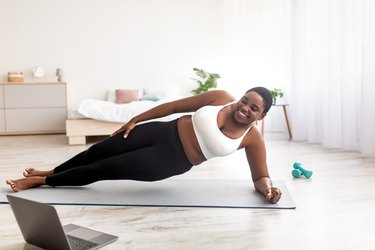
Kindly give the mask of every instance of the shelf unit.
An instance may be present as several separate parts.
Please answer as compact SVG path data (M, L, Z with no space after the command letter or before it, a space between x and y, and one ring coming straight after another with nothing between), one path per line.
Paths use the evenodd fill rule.
M0 135L23 134L65 133L65 123L67 111L66 82L28 82L18 83L0 82Z

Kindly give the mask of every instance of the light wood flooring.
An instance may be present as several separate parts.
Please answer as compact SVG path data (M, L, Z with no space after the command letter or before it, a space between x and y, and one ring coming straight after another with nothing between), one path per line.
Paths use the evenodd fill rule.
M297 205L295 210L201 208L124 207L78 206L55 206L63 223L73 223L114 234L119 236L119 240L102 249L105 249L236 249L375 249L375 158L363 158L356 152L329 150L317 145L289 141L286 134L270 134L265 135L268 154L268 163L272 178L284 180ZM24 167L35 167L41 169L49 169L88 147L86 146L68 146L66 135L35 135L31 136L0 136L0 188L6 188L5 178L20 178ZM217 158L193 168L190 172L178 177L182 179L248 179L251 187L250 174L243 150L225 158ZM24 242L12 212L8 204L0 204L0 249L38 249ZM314 171L312 179L294 179L291 175L292 166L295 161L301 162L305 167Z

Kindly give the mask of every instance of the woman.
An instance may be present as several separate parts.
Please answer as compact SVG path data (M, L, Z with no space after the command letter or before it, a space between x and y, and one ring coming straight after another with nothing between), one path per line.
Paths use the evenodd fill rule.
M257 128L252 128L255 122L264 118L272 105L272 95L265 87L256 87L247 91L238 103L227 91L215 90L198 95L162 104L136 116L109 137L77 155L54 169L49 171L41 171L30 168L26 169L23 174L25 178L17 180L7 180L6 182L15 192L42 185L57 186L80 186L103 180L129 179L143 181L156 181L187 172L193 167L214 157L228 155L244 147L250 168L255 189L262 194L270 203L277 203L281 197L281 191L277 187L273 187L269 175L266 162L266 152L263 138ZM141 124L137 123L165 116L175 113L184 113L186 112L196 112L192 115L184 115L178 119L168 122L150 122Z

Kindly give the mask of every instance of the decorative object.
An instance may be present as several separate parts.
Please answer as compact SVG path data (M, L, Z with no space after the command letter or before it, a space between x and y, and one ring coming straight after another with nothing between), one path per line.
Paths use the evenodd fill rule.
M8 72L8 82L24 82L24 76L22 72L18 73L14 72Z
M60 82L64 81L64 70L61 68L57 68L56 71L57 80Z
M217 81L220 77L221 78L219 74L215 73L210 73L203 70L204 69L193 68L193 69L198 77L199 77L199 79L193 78L191 78L199 84L199 85L200 86L193 90L192 89L192 94L193 93L196 95L203 93L209 90L217 87Z
M284 94L282 90L277 88L273 88L275 89L270 89L271 95L272 93L273 100L273 104L277 104L276 103L277 96L278 97L282 98Z
M36 66L34 66L32 70L32 73L33 77L37 78L39 79L44 77L45 76L45 72L44 68L38 65Z

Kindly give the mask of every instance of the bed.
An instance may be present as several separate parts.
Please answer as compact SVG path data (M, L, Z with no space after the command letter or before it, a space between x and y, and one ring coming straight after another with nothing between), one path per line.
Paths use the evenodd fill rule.
M121 127L124 123L110 122L103 121L92 119L66 119L66 133L68 140L69 145L82 145L86 144L86 138L90 136L102 136L109 135Z
M132 117L160 104L180 98L181 97L174 96L153 98L144 96L143 98L124 103L119 103L107 98L107 100L99 100L91 99L83 100L79 106L78 110L68 112L68 118L66 121L66 133L69 145L82 145L87 143L87 137L94 136L105 136L109 135L121 127L125 123L131 119ZM154 120L162 121L166 121L174 119L182 115L175 114L167 117L156 119Z

